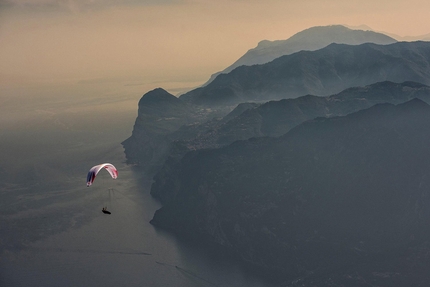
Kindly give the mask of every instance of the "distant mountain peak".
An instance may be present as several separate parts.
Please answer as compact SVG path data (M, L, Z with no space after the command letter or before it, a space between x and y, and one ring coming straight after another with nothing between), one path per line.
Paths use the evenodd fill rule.
M361 25L355 26L343 24L341 25L344 26L350 29L355 30L373 31L375 30L373 29L367 25L363 24Z
M311 27L295 34L286 40L277 40L273 41L265 40L260 41L256 47L249 50L233 64L222 71L211 76L211 78L204 86L213 81L218 74L228 73L238 67L243 65L248 66L267 63L279 57L292 54L303 50L314 51L323 48L332 43L355 45L363 44L368 42L382 45L396 43L395 39L384 34L368 30L357 30L351 29L342 25L331 25L327 26L319 26Z
M426 84L430 84L430 59L429 54L430 42L398 42L387 45L380 45L373 43L366 43L355 45L332 43L317 51L302 51L289 55L285 55L265 64L249 66L241 66L226 74L221 74L211 83L204 87L189 92L179 97L183 100L204 105L222 105L250 101L258 102L288 98L293 98L308 94L323 96L327 96L338 93L350 87L362 87L377 82L390 81L398 83L406 81L413 81Z
M179 101L179 99L165 90L161 88L157 88L148 92L141 98L139 102L139 106L147 104L151 104L161 102L167 102L165 101L171 102L175 102Z

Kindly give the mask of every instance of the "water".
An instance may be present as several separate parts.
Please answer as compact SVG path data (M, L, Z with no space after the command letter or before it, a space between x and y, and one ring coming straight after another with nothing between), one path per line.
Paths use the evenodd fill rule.
M161 205L149 195L151 181L134 167L126 165L120 142L129 136L136 116L137 99L126 98L118 100L107 99L75 102L71 105L69 101L48 103L13 101L3 102L0 114L0 286L221 286L271 286L268 282L250 273L237 261L220 255L216 255L205 247L183 242L171 234L155 228L149 223L155 210ZM106 172L100 173L93 186L87 188L85 184L87 171L91 166L104 162L111 162L119 169L119 179L111 180ZM100 211L106 205L112 215L105 215Z

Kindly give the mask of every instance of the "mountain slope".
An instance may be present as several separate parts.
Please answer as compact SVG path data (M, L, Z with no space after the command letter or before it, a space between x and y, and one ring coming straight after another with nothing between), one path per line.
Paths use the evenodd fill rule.
M257 47L248 51L229 67L218 73L214 74L211 78L205 85L209 84L212 81L221 73L228 73L240 66L244 65L248 66L258 64L264 64L284 55L289 55L303 50L310 51L314 51L325 47L332 43L355 45L366 43L373 43L382 45L395 43L396 40L384 34L371 31L356 30L350 29L341 25L333 25L329 26L324 26L312 27L296 34L286 40L271 41L265 40L258 43Z
M187 105L172 95L161 89L157 89L144 95L139 104L139 113L131 137L122 143L129 163L138 163L145 169L149 168L156 173L168 157L179 159L188 151L205 148L217 148L231 143L237 140L244 140L252 137L271 136L280 136L304 121L319 117L327 117L345 115L371 106L378 103L389 103L398 104L417 97L430 104L430 87L418 83L408 82L402 83L382 82L367 86L351 88L329 97L305 96L294 99L288 99L261 104L249 103L240 104L232 112L221 118L227 111L219 114L212 113L213 119L207 121L210 114L197 106Z
M170 149L171 139L170 141L168 135L187 123L191 121L201 120L197 110L190 105L180 100L163 89L159 88L146 93L140 100L138 106L138 114L133 129L132 136L122 142L128 162L131 163L141 163L142 167L149 168L164 161L166 152Z
M172 143L177 140L188 140L194 138L202 130L207 130L206 125L211 125L211 119L221 117L231 111L230 107L220 107L217 109L207 109L201 106L197 106L183 101L161 88L157 88L144 94L140 100L138 106L138 115L135 122L131 136L122 142L128 163L134 164L138 164L146 171L152 173L158 171L166 159L172 147Z
M389 45L377 45L368 43L356 46L348 45L332 44L322 49L315 51L303 51L290 55L283 56L263 65L245 66L238 67L228 74L222 74L205 87L199 88L182 95L179 99L199 105L230 105L248 101L266 101L287 98L293 98L309 94L324 96L337 93L347 88L355 86L363 86L382 81L391 81L395 82L414 81L430 85L430 42L400 42Z
M379 103L388 103L397 104L409 101L414 98L418 98L430 104L430 87L422 84L411 82L398 83L388 82L381 82L372 85L347 89L338 94L327 97L307 96L277 101L272 101L262 104L242 104L225 117L218 121L213 121L208 125L200 125L199 132L194 132L195 136L188 139L179 140L179 135L174 138L177 138L169 152L169 157L180 159L187 151L206 148L218 148L232 143L238 140L244 140L254 137L270 136L274 137L282 135L303 122L318 117L329 117L345 115L367 108ZM153 194L164 202L169 200L169 195ZM184 132L184 128L179 131Z
M152 188L163 192L174 192L175 198L155 213L152 223L188 236L196 235L226 247L238 254L242 259L263 269L272 271L289 280L311 274L318 277L348 266L362 266L371 258L373 263L391 256L395 259L399 252L407 252L408 248L430 240L430 231L427 227L430 223L430 128L430 106L416 99L400 105L382 104L342 117L320 118L301 124L282 137L276 138L263 138L240 141L221 149L199 151L187 154L182 161L156 180ZM381 286L402 286L386 284Z

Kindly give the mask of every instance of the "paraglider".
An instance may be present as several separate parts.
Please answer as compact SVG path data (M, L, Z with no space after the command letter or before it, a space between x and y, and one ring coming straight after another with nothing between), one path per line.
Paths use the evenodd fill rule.
M116 168L112 164L108 163L104 163L104 164L97 165L91 168L88 173L87 178L87 187L91 186L100 170L104 168L108 171L112 178L115 179L118 177L118 172Z
M118 172L114 165L113 165L109 163L105 163L103 164L97 165L92 167L89 171L87 175L87 187L90 187L93 183L96 177L100 170L105 169L106 169L112 178L115 179L118 177ZM107 207L103 207L102 212L105 214L111 214L111 212L107 210Z
M107 207L103 207L102 210L103 213L107 214L111 214L111 212L107 210Z

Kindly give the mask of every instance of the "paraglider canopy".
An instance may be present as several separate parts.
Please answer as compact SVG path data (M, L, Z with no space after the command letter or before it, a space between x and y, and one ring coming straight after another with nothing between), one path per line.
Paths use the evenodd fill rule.
M91 186L94 181L96 176L99 172L103 168L107 170L113 179L116 179L118 176L118 172L114 165L113 165L109 163L103 163L105 164L100 164L93 167L89 170L87 177L87 187Z

